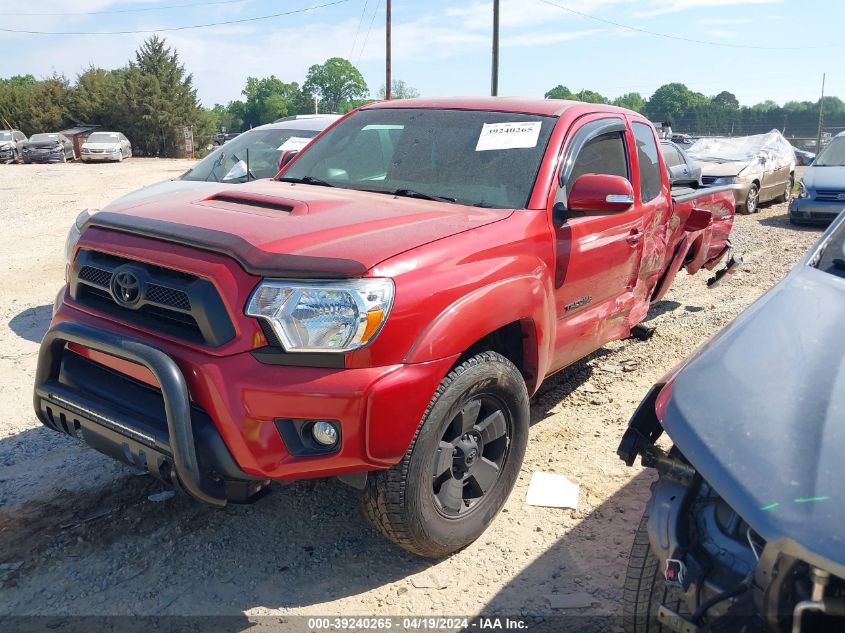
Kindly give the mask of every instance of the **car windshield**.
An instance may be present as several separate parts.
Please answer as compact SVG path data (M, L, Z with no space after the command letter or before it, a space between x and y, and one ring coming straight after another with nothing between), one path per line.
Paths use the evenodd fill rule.
M43 133L41 134L35 134L31 136L29 140L32 142L40 142L54 140L59 140L58 134Z
M12 140L12 133L8 131L0 131L0 141L7 141Z
M119 138L118 134L114 133L94 133L89 135L85 142L92 143L115 143L119 142Z
M812 166L845 166L845 137L838 137L830 142L817 158Z
M525 208L555 121L554 117L500 112L436 109L385 108L362 110L339 123L311 146L284 173L281 180L325 185L498 208Z
M317 135L319 131L285 128L252 130L239 135L204 158L181 178L185 180L229 182L244 182L248 179L270 178L279 172L279 160L283 152L289 149L301 149L307 141ZM247 161L249 165L249 174L247 174Z
M840 224L830 237L819 258L817 269L845 278L845 224Z

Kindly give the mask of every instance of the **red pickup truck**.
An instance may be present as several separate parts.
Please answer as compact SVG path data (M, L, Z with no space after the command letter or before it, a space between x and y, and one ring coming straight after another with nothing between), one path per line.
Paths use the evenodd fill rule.
M341 119L290 161L277 177L211 193L187 192L121 204L82 217L70 242L67 278L41 349L34 396L36 414L49 428L77 436L98 450L143 469L212 504L251 500L272 481L335 476L363 490L364 512L387 537L416 554L435 557L454 552L476 539L499 511L517 479L529 433L529 399L544 379L611 340L628 337L680 270L712 269L728 252L735 205L729 190L672 191L652 124L634 112L608 106L549 100L473 98L408 100L368 105Z

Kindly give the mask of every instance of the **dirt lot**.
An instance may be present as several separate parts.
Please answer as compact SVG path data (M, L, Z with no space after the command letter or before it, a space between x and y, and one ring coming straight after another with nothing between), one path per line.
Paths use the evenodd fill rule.
M785 205L765 207L759 215L738 218L733 241L748 263L740 273L713 291L705 288L706 277L681 274L666 299L654 306L649 321L658 331L649 342L614 342L547 382L532 403L533 425L527 456L519 482L502 515L478 542L451 558L436 563L415 558L381 539L358 513L356 491L330 480L281 486L257 504L216 510L179 496L159 503L147 499L162 486L65 437L41 427L31 410L31 389L39 341L48 325L51 303L63 280L65 231L82 207L95 208L130 190L181 173L189 162L135 159L112 165L0 166L0 202L6 230L0 248L0 290L3 328L0 332L0 399L4 408L0 431L0 565L0 619L7 614L103 615L222 614L242 615L353 614L367 615L512 614L539 621L559 613L550 607L551 594L588 591L595 598L594 607L576 612L589 615L618 615L628 549L648 492L651 474L624 467L614 452L628 417L652 383L782 277L816 239L820 231L794 228L785 219ZM528 481L535 469L560 473L582 484L579 511L534 508L524 504ZM595 627L616 630L610 618Z

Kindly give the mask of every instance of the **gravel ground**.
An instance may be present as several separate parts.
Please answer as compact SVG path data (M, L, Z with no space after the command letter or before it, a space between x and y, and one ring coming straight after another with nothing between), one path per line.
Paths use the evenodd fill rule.
M49 322L50 306L63 278L64 240L68 227L82 207L96 207L140 186L179 174L191 164L187 161L134 159L111 165L0 166L0 201L8 236L0 245L0 293L3 325L0 335L0 399L6 411L0 424L0 614L109 615L370 615L513 614L537 620L560 614L550 606L551 595L586 591L594 597L593 606L576 613L596 616L619 615L627 554L651 483L651 473L623 466L614 451L629 417L649 386L781 278L819 236L819 230L793 228L785 219L786 205L768 206L755 216L737 218L733 241L747 265L715 290L705 288L706 275L680 275L664 300L653 307L649 322L658 329L650 341L615 341L547 382L532 402L533 425L526 459L519 481L502 514L475 544L446 560L435 562L418 559L382 540L357 511L357 492L332 480L304 482L278 488L256 504L216 510L180 496L157 502L147 498L164 488L66 437L41 427L31 410L31 390L39 341ZM528 481L535 470L564 474L582 486L578 511L528 507L525 502ZM608 617L596 628L616 630Z

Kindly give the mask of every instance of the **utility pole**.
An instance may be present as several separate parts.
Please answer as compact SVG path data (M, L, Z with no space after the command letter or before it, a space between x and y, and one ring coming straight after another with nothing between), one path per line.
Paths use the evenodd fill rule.
M386 72L385 95L385 100L391 100L391 95L392 82L391 75L391 0L386 0Z
M824 120L824 94L826 74L823 74L822 90L819 108L819 119L816 148L815 148L817 155L821 150L821 142L822 132Z
M493 0L493 32L492 55L491 93L491 96L498 96L498 78L499 56L499 0Z

